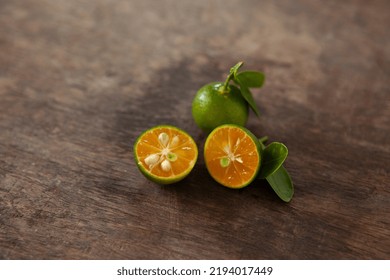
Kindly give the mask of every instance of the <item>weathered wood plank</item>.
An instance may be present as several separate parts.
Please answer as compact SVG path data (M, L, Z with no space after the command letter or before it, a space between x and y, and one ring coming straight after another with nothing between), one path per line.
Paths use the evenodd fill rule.
M75 1L2 1L0 8L0 259L370 259L388 259L390 250L390 124L389 76L390 72L388 1L329 1L325 3L309 1L222 1L171 2L133 1L98 1L91 3ZM286 165L294 180L296 192L292 202L288 204L281 202L264 182L258 181L240 191L226 189L216 184L208 175L201 155L193 172L177 185L162 187L147 181L138 171L133 161L132 144L142 131L156 124L167 123L183 128L195 138L201 151L205 138L191 118L191 101L196 91L205 83L223 79L226 71L239 60L245 60L245 68L265 71L267 78L264 88L254 94L262 113L260 120L251 115L248 127L257 135L284 142L290 148Z

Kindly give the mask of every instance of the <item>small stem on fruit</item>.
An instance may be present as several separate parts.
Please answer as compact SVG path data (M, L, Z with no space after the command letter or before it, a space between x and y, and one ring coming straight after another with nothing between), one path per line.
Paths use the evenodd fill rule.
M223 93L227 92L228 90L228 85L231 79L232 80L236 74L238 70L243 64L243 62L239 62L229 70L231 71L227 77L226 81L224 83L220 88L220 92Z
M265 137L261 137L259 140L259 142L263 144L268 141L268 136L263 136Z
M223 93L228 91L228 85L230 81L233 77L233 75L235 74L231 73L227 76L227 78L224 83L220 89L221 92Z

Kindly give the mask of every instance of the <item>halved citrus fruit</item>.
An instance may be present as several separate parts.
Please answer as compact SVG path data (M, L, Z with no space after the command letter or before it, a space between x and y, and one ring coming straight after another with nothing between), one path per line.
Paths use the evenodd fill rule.
M237 189L249 185L256 177L260 167L261 159L260 145L256 137L250 131L243 127L229 124L220 126L215 129L210 133L205 142L204 151L205 164L210 174L216 181L224 186Z
M198 154L198 150L195 142L192 137L182 130L176 127L167 125L161 125L152 128L142 133L135 142L134 149L135 159L138 167L145 177L159 184L171 184L179 181L188 175L193 168L196 162Z

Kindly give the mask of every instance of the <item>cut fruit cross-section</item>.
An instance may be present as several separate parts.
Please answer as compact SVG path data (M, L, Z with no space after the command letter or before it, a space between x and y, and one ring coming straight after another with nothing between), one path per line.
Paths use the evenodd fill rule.
M197 159L198 151L196 144L190 135L176 127L166 125L162 125L151 128L140 135L136 141L134 147L134 154L137 165L141 172L149 179L160 184L168 184L177 182L187 176L193 168Z
M210 174L216 181L224 186L231 188L241 188L246 186L252 182L256 177L260 167L261 160L260 145L256 137L248 130L242 127L235 125L222 125L212 131L206 140L204 151L204 155L206 166Z

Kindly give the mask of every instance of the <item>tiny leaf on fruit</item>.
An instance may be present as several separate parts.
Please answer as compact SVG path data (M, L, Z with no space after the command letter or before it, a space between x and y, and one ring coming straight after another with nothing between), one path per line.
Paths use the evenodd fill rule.
M262 158L261 169L259 175L259 177L263 179L271 175L276 171L279 169L279 168L283 163L287 157L288 153L288 149L287 148L284 144L278 142L274 142L265 147L265 148L262 153Z
M263 73L255 71L244 71L237 74L236 74L235 78L240 80L242 84L249 88L260 88L264 84L265 76Z
M251 108L255 113L258 117L260 114L260 113L252 94L247 86L241 81L239 77L237 77L233 80L240 86L240 90L243 97L248 103Z
M230 69L230 74L234 75L232 76L234 77L236 76L239 69L243 64L243 62L238 62L237 64Z

